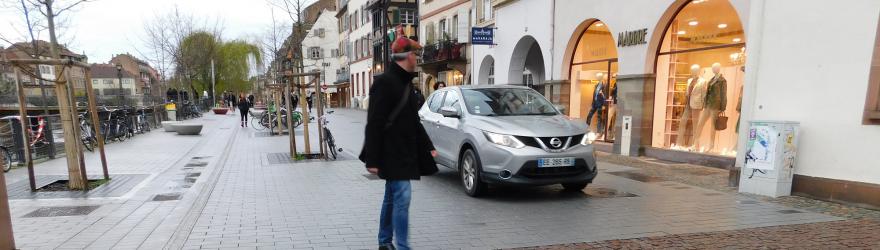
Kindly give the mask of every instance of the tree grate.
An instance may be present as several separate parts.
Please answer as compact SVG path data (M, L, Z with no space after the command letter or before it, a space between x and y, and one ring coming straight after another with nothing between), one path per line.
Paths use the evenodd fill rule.
M166 193L164 194L159 194L155 195L152 199L152 201L163 201L180 200L181 196L181 193Z
M27 214L22 217L27 218L52 217L67 216L80 216L89 214L101 206L62 206L60 207L42 207Z

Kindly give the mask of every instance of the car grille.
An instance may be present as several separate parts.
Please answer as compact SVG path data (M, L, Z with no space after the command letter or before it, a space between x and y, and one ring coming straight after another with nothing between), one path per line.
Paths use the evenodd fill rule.
M517 136L515 137L528 146L542 148L541 143L547 147L547 149L554 150L558 150L565 149L566 146L570 147L580 142L584 134L581 134L572 136L548 137L537 137ZM558 146L553 146L551 142L552 138L558 138L562 143ZM572 140L568 143L569 138ZM537 141L540 140L541 144Z
M517 174L525 177L538 179L543 178L551 178L568 177L580 175L588 171L588 167L586 161L582 159L575 159L575 166L565 167L560 167L538 168L537 160L527 161L522 167Z

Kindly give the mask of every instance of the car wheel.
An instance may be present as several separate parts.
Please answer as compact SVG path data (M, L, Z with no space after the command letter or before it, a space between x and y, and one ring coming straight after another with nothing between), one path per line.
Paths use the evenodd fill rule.
M480 173L481 168L479 158L476 153L476 152L471 149L467 149L462 155L459 164L459 170L464 188L466 192L469 196L476 197L484 194L488 188L487 184L483 182Z
M580 191L584 189L589 184L587 183L563 183L562 185L565 191L574 192Z

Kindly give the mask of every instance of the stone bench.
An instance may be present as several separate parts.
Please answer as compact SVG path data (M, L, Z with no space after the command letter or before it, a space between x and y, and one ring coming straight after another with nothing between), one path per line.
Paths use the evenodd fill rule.
M176 128L172 125L179 123L178 121L163 121L161 122L165 132L176 132L175 129Z
M199 135L203 127L203 125L199 124L194 124L179 123L175 124L170 125L176 128L173 129L179 134L177 135Z

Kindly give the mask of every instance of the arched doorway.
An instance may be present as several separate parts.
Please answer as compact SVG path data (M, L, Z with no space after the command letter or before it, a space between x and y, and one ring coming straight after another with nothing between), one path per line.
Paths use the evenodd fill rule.
M508 75L508 84L523 85L531 87L542 93L545 73L543 55L540 47L535 39L530 36L525 36L518 41L514 48L510 63L510 69Z
M479 75L478 80L476 84L494 85L494 71L495 61L492 56L486 56L482 61L480 65L479 71Z
M657 53L652 146L656 147L698 152L729 156L735 156L736 142L739 124L739 107L741 100L744 75L745 49L744 29L737 13L731 4L726 0L692 0L679 7L671 22L667 24Z
M574 47L570 47L569 78L570 87L569 106L569 116L587 119L591 130L599 135L601 139L608 141L613 140L613 122L616 115L616 90L617 56L616 45L612 34L605 23L595 19L586 21L581 26L582 31L575 36Z

